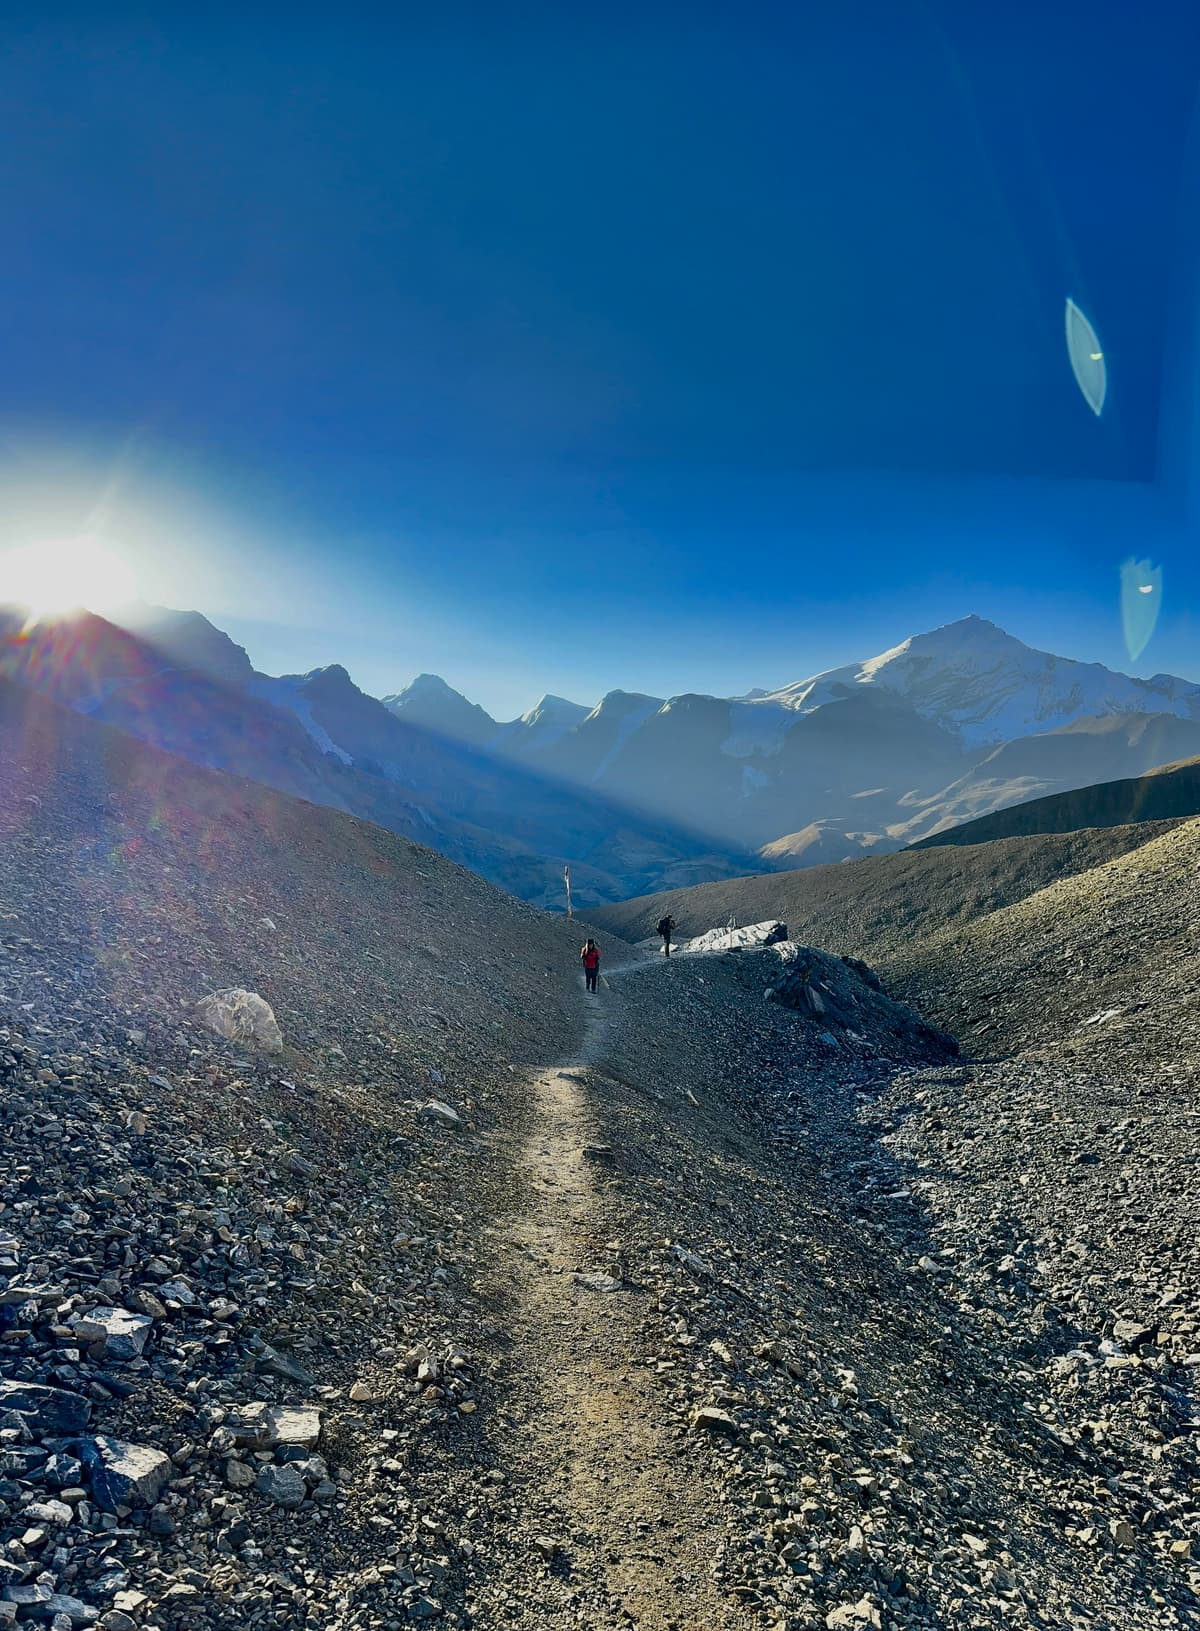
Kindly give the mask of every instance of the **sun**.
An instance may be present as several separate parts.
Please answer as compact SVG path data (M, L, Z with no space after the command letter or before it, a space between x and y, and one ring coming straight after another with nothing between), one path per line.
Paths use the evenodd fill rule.
M17 548L0 555L0 604L19 606L35 618L55 617L84 608L100 615L136 598L136 582L129 564L88 534L83 536Z

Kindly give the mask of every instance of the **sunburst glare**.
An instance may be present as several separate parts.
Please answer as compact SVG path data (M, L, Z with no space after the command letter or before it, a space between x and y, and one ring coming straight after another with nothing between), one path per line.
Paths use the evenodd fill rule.
M101 615L133 599L137 588L133 571L125 560L89 535L15 548L0 556L0 604L18 605L36 617L56 616L84 608Z

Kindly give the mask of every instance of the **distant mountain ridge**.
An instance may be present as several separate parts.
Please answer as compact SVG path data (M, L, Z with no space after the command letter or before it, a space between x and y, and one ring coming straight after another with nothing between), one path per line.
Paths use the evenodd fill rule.
M806 711L838 697L854 686L878 686L906 699L921 715L957 732L971 745L990 745L1066 726L1083 717L1101 717L1122 713L1160 713L1200 720L1200 685L1163 674L1144 680L1119 674L1097 663L1085 663L1033 650L986 619L971 616L910 639L872 659L836 669L759 699Z
M136 634L93 620L85 664L50 631L39 636L43 666L28 651L7 650L4 672L184 755L417 834L526 898L561 902L562 865L572 863L580 904L650 889L885 854L1027 800L1144 773L1162 763L1200 756L1200 685L1167 675L1143 680L1035 650L976 615L908 639L878 656L783 687L728 699L688 693L668 698L614 689L592 707L549 694L515 720L500 722L436 675L424 674L382 700L366 696L339 663L299 676L256 675L246 653L200 614L140 607L126 618Z
M727 699L687 693L669 699L616 689L591 708L550 697L516 721L500 724L438 681L436 726L487 750L681 822L702 808L707 823L727 841L753 850L771 867L805 866L887 852L998 808L1093 781L1141 773L1160 763L1200 753L1200 685L1165 674L1144 680L1030 648L986 619L974 615L906 640L873 658L829 670L784 687ZM429 676L423 676L399 698L428 690Z
M570 863L574 895L581 906L627 894L640 878L648 887L664 875L690 881L739 875L751 864L749 856L694 829L645 815L601 793L571 787L529 768L486 755L397 716L355 686L346 669L337 663L302 676L262 676L230 656L221 632L186 618L145 619L138 637L90 614L29 626L23 611L0 611L0 676L195 763L237 774L292 795L350 813L436 848L521 897L554 907L563 903L563 866ZM238 684L213 676L218 673L250 674Z

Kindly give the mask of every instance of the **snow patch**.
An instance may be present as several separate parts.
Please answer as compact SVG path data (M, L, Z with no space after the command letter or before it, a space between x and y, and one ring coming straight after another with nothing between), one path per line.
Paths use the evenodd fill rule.
M310 737L325 753L330 754L346 765L354 764L352 756L339 746L312 716L311 708L299 689L311 676L292 676L277 678L259 676L248 689L269 702L292 713L297 719ZM319 669L317 673L328 672Z

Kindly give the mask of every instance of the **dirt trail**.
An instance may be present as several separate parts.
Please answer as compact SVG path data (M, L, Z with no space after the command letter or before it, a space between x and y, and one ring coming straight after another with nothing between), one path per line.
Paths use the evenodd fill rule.
M618 979L640 965L611 970L599 1001L590 998L586 1042L580 1059L536 1077L532 1130L519 1159L528 1182L529 1209L505 1230L516 1253L511 1364L512 1385L524 1414L517 1460L528 1470L521 1515L536 1546L538 1523L561 1526L550 1572L564 1600L589 1627L634 1626L649 1631L732 1631L749 1623L711 1581L709 1566L726 1530L716 1500L686 1476L652 1376L631 1358L645 1294L624 1277L618 1216L605 1195L605 1161L587 1107L586 1087L609 1026L620 1024Z

